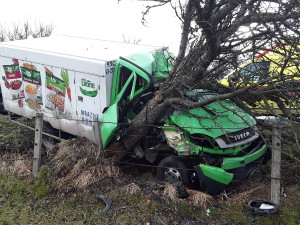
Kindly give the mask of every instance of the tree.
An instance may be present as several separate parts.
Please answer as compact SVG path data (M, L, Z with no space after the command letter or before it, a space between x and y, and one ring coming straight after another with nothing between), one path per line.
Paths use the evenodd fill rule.
M51 35L53 31L54 27L51 25L45 25L41 24L41 23L35 26L35 28L30 24L28 20L25 20L21 25L17 24L13 24L12 28L11 30L7 30L4 26L5 25L0 24L0 42L10 41L26 39L31 38L46 37ZM1 91L1 86L0 88L0 111L4 112L3 101Z
M39 23L34 26L27 20L26 20L21 24L13 24L11 29L8 29L3 26L5 25L0 24L0 42L8 41L21 40L30 38L47 37L51 35L53 31L54 27L51 25L46 25Z
M212 102L230 98L247 110L247 106L243 102L264 101L267 107L270 99L276 102L282 109L283 115L289 119L297 119L286 110L282 100L288 98L286 92L299 91L299 80L294 78L299 77L299 72L289 76L284 76L283 71L254 83L245 83L245 85L231 86L222 85L219 81L232 70L236 70L242 61L253 60L258 53L267 49L275 44L281 48L285 57L280 67L287 67L291 61L299 66L299 61L284 47L288 45L295 45L298 56L300 6L299 2L294 0L287 1L269 0L236 0L232 1L216 0L187 0L184 5L181 0L143 0L148 3L144 16L153 8L171 5L182 22L182 31L179 52L174 66L167 79L158 89L155 96L131 123L125 134L119 139L110 144L106 149L107 155L118 161L141 140L141 134L146 134L149 128L148 124L154 124L160 118L171 104L178 104L187 109L203 106ZM184 100L184 92L197 88L217 90L221 95L196 103L191 103ZM260 86L266 86L261 90ZM273 108L269 107L270 112Z

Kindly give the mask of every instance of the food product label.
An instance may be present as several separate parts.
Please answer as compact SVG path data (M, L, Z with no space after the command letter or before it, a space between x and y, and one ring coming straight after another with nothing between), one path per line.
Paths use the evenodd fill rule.
M47 88L46 95L46 107L53 110L56 109L61 112L64 112L66 86L65 82L61 79L55 76L54 76L52 72L46 68L46 84Z
M42 99L42 93L41 78L40 71L37 71L35 66L32 65L28 63L24 63L22 68L21 69L22 76L25 95L25 100L30 108L39 111L43 102Z
M41 85L41 76L39 71L33 70L28 69L24 67L21 67L22 77L23 75L23 81L27 81L35 84Z
M21 78L21 75L18 63L17 65L5 65L3 66L6 76L7 80L12 79L16 79Z
M3 77L5 84L5 88L7 88L9 90L12 100L19 99L24 97L24 92L22 84L22 78L21 73L19 67L18 61L14 59L12 59L12 60L14 64L12 65L3 65L6 77Z

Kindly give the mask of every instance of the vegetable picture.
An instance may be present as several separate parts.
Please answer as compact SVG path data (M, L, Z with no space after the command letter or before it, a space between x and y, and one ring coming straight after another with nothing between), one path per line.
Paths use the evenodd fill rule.
M10 87L12 90L16 90L20 89L22 83L23 82L19 80L15 80L10 82Z
M19 99L24 97L23 90L23 86L22 77L20 69L18 60L16 59L11 59L13 63L14 64L7 65L3 65L5 76L1 76L4 81L4 87L9 90L8 91L10 95L12 100Z
M67 95L70 102L71 100L71 91L69 85L69 79L68 70L66 69L67 70L62 70L61 72L61 76L66 85Z

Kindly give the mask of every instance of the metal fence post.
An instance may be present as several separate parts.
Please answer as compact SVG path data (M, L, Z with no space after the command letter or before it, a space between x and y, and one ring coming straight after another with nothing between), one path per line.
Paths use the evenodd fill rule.
M36 113L36 117L35 132L35 139L34 148L33 167L32 171L34 178L38 177L39 169L40 171L41 159L41 153L42 141L43 123L43 113Z
M279 125L273 125L272 145L272 157L271 176L271 201L275 203L275 204L279 204L280 200L280 178L281 158L281 136L280 129Z
M98 145L100 150L104 150L102 148L102 144L100 130L99 121L97 120L98 121L93 121L93 128L95 141Z

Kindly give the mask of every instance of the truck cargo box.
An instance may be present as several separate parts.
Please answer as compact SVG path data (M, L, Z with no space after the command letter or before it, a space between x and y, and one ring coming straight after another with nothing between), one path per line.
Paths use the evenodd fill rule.
M122 56L126 56L138 52L151 50L153 47L90 39L64 36L55 36L43 38L22 40L2 43L0 45L0 71L3 100L5 110L12 113L29 118L35 118L36 112L44 112L44 120L49 122L53 127L71 134L88 138L93 140L92 129L93 121L97 121L102 114L103 109L110 105L111 89L115 64L115 60Z

